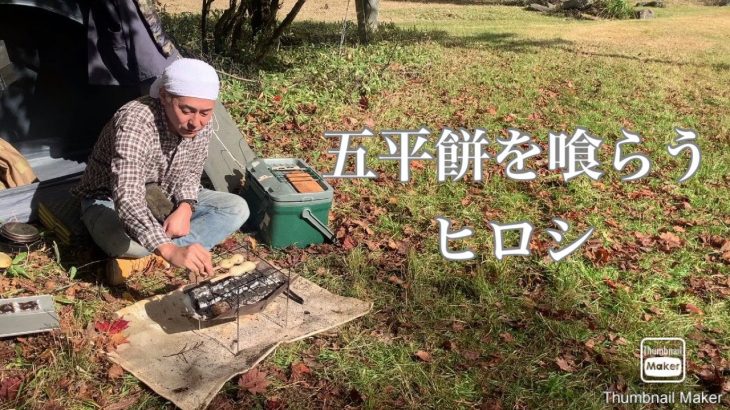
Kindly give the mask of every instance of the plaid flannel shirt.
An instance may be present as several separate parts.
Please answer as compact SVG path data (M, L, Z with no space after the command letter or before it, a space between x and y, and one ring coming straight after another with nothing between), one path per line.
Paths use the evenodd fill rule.
M146 203L145 188L146 183L157 183L175 204L183 200L197 200L201 177L208 150L208 144L212 133L210 122L195 138L184 138L168 130L167 118L159 100L149 97L141 97L122 106L104 127L89 159L87 167L79 185L72 190L77 197L112 199L123 226L129 235L150 251L165 243L171 242L160 224L153 216Z

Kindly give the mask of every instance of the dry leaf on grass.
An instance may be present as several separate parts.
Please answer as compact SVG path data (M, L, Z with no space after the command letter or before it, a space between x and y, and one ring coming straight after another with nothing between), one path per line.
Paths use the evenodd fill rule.
M699 315L703 315L704 313L700 308L690 303L684 303L679 305L681 309L683 313L691 313Z
M720 258L723 262L730 263L730 240L725 240L724 244L720 247L720 250L721 254Z
M122 377L124 373L124 369L120 366L117 364L112 364L112 365L108 370L107 374L110 379L117 379Z
M120 399L109 405L104 407L104 410L124 410L128 409L137 403L142 393L136 393L134 394Z
M354 242L350 236L346 236L342 242L342 246L344 250L348 251L353 249L357 244Z
M720 247L720 251L723 252L730 252L730 240L724 240L723 244Z
M432 361L432 357L431 357L430 353L427 352L422 350L420 350L415 353L415 357L419 360L428 363Z
M114 334L119 333L127 328L129 324L129 321L127 321L122 318L111 321L99 321L95 323L95 327L97 331L105 333Z
M682 240L678 236L673 233L669 232L665 232L659 235L659 249L665 252L670 252L675 249L681 248L682 244Z
M253 237L249 235L245 237L246 242L248 242L252 250L256 250L258 245L258 244L257 240Z
M555 359L555 362L560 369L567 372L571 372L571 373L576 371L575 364L574 360L572 359L573 358L560 356Z
M470 361L475 361L481 357L481 355L479 352L470 350L466 350L461 353L464 358Z
M455 322L452 323L452 330L456 332L460 332L464 330L465 329L465 325L463 323L455 321Z
M291 375L289 379L291 381L299 380L302 376L302 375L311 373L311 369L302 362L298 362L291 365Z
M9 401L15 399L18 393L23 380L19 377L6 377L1 379L0 380L0 401L8 400Z
M282 398L276 397L270 397L266 399L264 406L264 410L273 410L286 409L286 407L285 403ZM211 408L213 408L212 405ZM236 407L231 407L234 408Z
M115 333L117 334L110 335L108 341L106 345L106 349L109 353L110 352L114 350L119 346L123 344L128 343L128 341L126 337L120 333Z
M616 290L618 289L622 289L628 293L631 289L628 285L622 284L611 279L611 278L606 277L605 276L603 280L606 285L612 289Z
M262 393L266 390L267 386L271 383L267 379L267 374L255 368L250 370L246 373L241 376L238 383L241 390L245 390L253 394Z

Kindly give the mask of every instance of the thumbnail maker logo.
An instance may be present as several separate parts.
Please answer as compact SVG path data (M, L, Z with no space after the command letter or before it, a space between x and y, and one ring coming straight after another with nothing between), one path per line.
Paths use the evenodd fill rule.
M640 349L641 371L641 380L647 383L680 383L685 380L686 372L686 345L684 340L680 338L645 338L641 340Z

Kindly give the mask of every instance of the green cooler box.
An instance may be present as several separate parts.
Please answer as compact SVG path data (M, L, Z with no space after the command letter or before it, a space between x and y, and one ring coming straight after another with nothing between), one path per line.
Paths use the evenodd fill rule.
M284 248L293 244L299 248L328 241L335 242L335 234L327 227L328 215L333 199L333 188L314 170L302 160L288 158L284 159L255 159L247 168L246 182L243 191L243 197L247 201L251 214L246 225L258 230L261 240L274 248ZM321 187L323 192L303 193L297 192L285 176L290 172L307 172Z

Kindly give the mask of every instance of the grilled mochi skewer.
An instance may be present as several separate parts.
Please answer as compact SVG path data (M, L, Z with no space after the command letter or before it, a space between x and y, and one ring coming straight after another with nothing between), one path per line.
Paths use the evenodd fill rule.
M240 265L245 262L245 257L241 254L234 254L228 258L224 259L219 263L219 267L221 268L230 270L233 266Z

